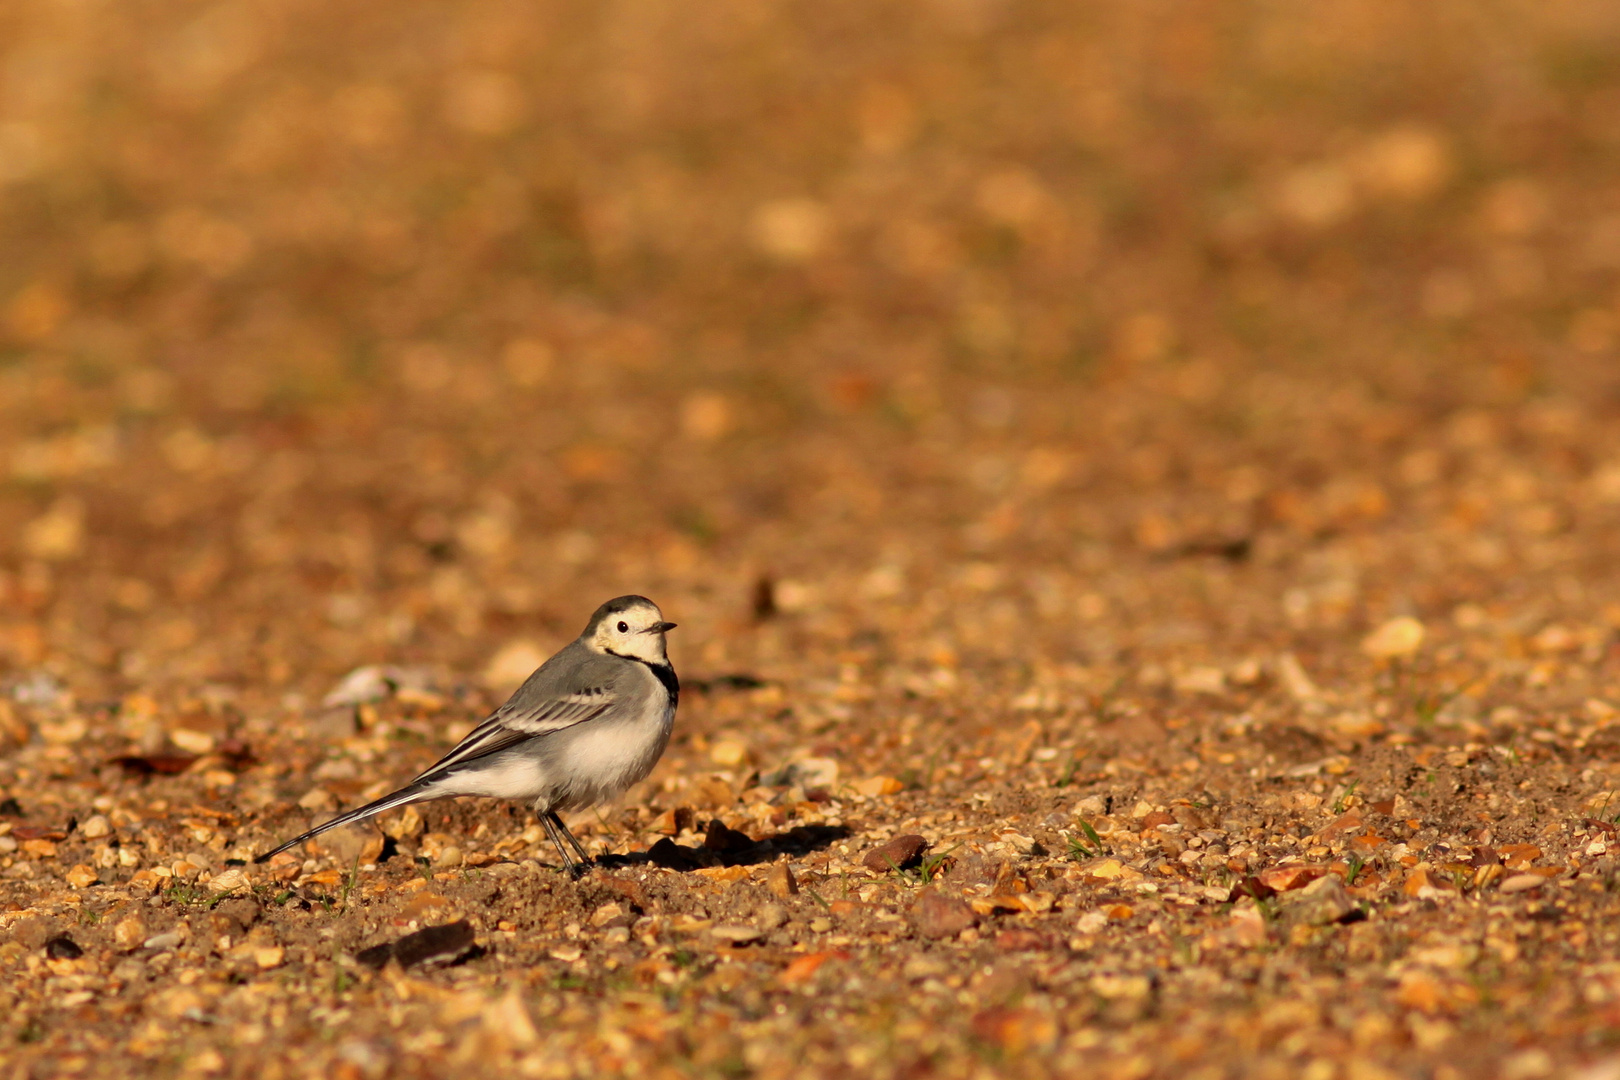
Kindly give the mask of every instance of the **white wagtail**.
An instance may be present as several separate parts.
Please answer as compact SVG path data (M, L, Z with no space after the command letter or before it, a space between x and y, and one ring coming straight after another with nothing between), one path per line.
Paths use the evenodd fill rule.
M679 683L666 651L665 632L675 627L649 599L631 594L611 600L599 607L580 636L537 669L510 698L445 756L401 789L325 822L256 858L260 863L314 836L412 802L467 795L530 801L571 874L578 875L591 860L558 814L611 800L647 775L665 750L678 703ZM578 865L563 843L565 839L582 862Z

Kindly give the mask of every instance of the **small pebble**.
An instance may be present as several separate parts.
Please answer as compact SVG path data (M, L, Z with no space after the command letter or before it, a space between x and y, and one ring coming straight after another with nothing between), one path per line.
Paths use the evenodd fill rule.
M1326 926L1344 920L1356 911L1356 905L1337 876L1329 875L1318 879L1297 892L1281 894L1283 918L1291 924L1311 926Z
M880 873L909 868L917 864L929 846L928 841L920 835L906 834L895 838L882 845L867 852L863 860L863 865L872 872Z
M210 890L216 893L226 893L247 888L250 884L248 876L244 870L232 867L214 876L207 883Z
M1077 921L1076 928L1081 934L1095 934L1104 928L1108 922L1108 916L1102 911L1094 910L1083 913Z
M712 744L709 751L711 761L719 767L729 769L740 767L747 762L749 755L748 747L743 743L732 740L721 740Z
M784 898L799 894L799 887L790 867L786 862L780 862L770 872L766 881L767 887L772 894L778 897Z
M148 928L146 922L137 915L131 915L121 920L115 925L113 933L116 946L123 951L129 951L141 946L148 936Z
M625 914L623 906L614 901L598 906L592 913L589 921L592 926L600 928L608 925Z
M1424 625L1416 619L1408 616L1402 616L1387 621L1362 640L1361 649L1368 656L1377 659L1390 659L1414 655L1421 646L1426 635Z
M939 939L953 937L976 924L978 919L967 903L960 899L945 896L934 889L925 889L919 895L912 912L913 925L920 936Z

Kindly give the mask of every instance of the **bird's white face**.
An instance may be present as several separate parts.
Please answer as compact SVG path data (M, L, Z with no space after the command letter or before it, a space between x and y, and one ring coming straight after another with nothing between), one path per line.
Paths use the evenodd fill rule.
M617 612L611 613L598 624L588 644L599 650L655 664L667 664L665 632L676 625L664 620L661 611L652 603L639 603Z

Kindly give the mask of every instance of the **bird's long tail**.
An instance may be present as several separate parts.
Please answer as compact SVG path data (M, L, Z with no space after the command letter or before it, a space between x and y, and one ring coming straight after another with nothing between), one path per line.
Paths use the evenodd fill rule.
M263 863L280 853L288 850L305 841L333 829L361 821L399 806L436 797L429 792L432 785L418 781L365 805L337 816L289 840L270 851L256 857L255 863Z

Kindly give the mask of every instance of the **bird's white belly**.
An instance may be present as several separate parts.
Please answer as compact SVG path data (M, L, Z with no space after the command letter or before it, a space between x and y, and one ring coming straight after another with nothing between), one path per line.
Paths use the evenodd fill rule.
M498 758L481 768L448 779L444 784L446 794L483 796L527 801L535 798L553 786L541 761L530 755L507 755Z
M586 726L570 744L566 756L568 778L559 778L561 788L555 806L559 808L580 808L613 799L649 773L663 752L670 734L674 713L664 696L649 702L647 713L633 722Z

